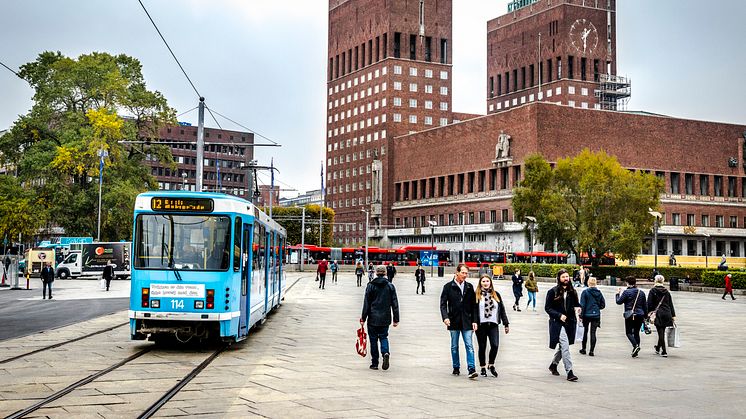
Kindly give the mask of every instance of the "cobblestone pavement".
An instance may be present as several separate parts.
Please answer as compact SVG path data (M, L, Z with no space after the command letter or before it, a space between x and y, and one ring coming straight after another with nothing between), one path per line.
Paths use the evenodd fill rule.
M395 278L401 309L401 325L390 329L391 367L388 371L369 371L369 360L357 356L354 346L364 288L356 288L354 275L340 273L338 285L330 282L320 291L312 275L288 274L288 284L300 277L280 309L244 343L232 346L158 412L157 416L244 417L481 417L671 417L746 417L744 347L744 300L724 301L714 294L673 292L684 347L669 350L669 358L657 358L652 348L658 335L644 336L640 357L630 358L631 348L624 335L622 309L613 302L614 287L601 287L607 300L594 358L579 355L579 345L572 345L572 355L579 381L572 384L546 370L552 355L548 345L547 318L541 306L532 311L516 312L509 310L513 300L508 280L496 284L507 303L511 329L508 336L501 332L497 368L500 377L471 379L451 375L449 336L439 318L439 294L445 279L427 279L427 295L415 295L415 281L408 276ZM101 339L85 340L0 365L0 414L8 414L100 367L124 358L148 343L130 342L126 326L101 335ZM180 375L184 367L199 361L200 351L186 350L180 358L171 351L157 354L163 361L145 360L136 368L87 385L85 389L59 400L42 412L48 417L133 417ZM87 331L126 321L126 311L46 333L0 343L0 360L54 341L81 335ZM164 362L175 367L172 375L160 376ZM550 284L540 283L540 305Z

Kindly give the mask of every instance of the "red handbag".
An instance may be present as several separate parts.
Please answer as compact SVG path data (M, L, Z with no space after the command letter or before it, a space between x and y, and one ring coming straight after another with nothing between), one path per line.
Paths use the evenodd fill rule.
M365 331L364 326L361 324L360 328L357 331L357 336L356 349L358 354L363 357L366 357L367 353L367 341L368 343L367 334Z

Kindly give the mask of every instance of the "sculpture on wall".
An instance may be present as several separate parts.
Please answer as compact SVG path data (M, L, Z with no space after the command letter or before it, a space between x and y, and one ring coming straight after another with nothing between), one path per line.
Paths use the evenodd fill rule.
M501 129L501 134L498 136L498 140L496 146L495 155L495 159L503 159L509 157L510 146L510 142L511 136L505 133Z

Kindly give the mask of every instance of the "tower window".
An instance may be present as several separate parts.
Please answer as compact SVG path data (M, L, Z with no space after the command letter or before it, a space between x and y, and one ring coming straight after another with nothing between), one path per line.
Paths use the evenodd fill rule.
M441 39L440 42L440 62L444 64L448 63L448 40L446 39Z
M416 45L417 35L411 34L410 33L409 52L409 58L412 60L416 60Z
M395 31L394 36L394 43L393 50L394 58L400 58L401 52L401 33Z

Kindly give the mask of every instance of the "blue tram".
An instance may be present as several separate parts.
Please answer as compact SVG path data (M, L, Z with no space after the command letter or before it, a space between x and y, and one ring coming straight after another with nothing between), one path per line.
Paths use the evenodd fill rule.
M285 229L247 201L230 195L181 191L155 191L140 194L135 201L132 249L132 268L129 319L131 339L176 340L180 341L217 339L233 342L245 339L253 325L263 321L271 310L279 306L285 290L283 266L286 233Z

